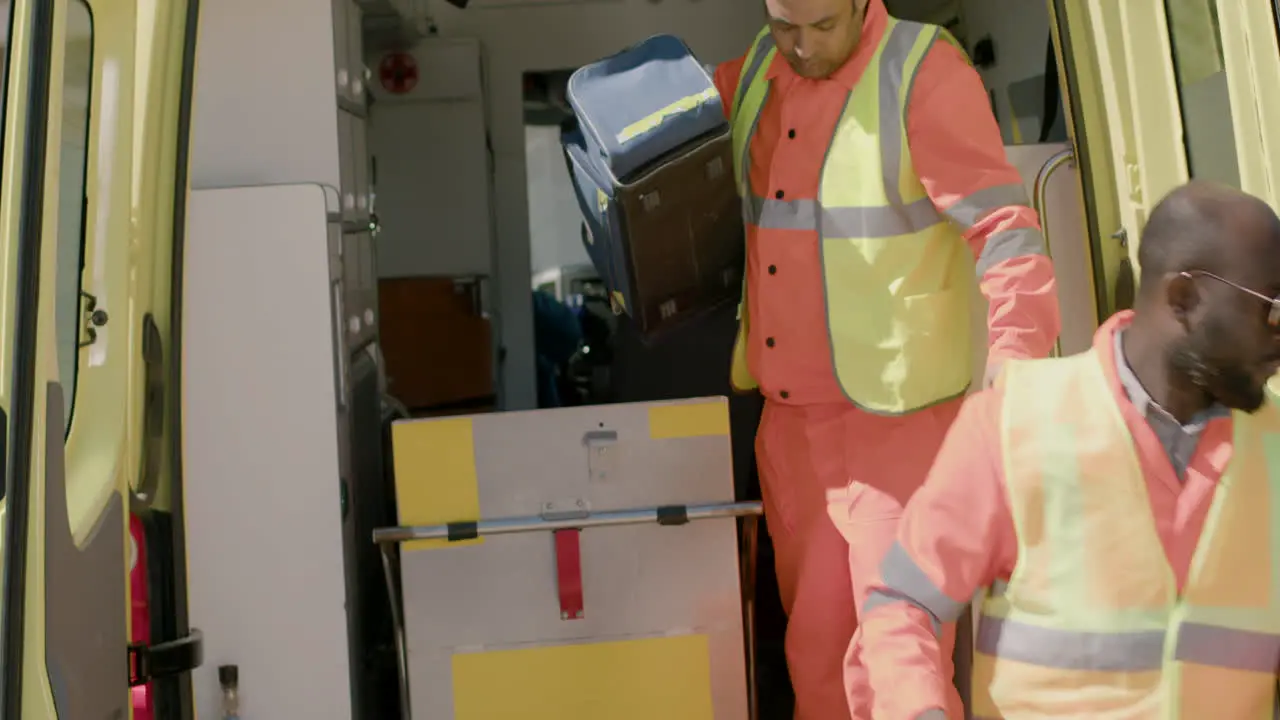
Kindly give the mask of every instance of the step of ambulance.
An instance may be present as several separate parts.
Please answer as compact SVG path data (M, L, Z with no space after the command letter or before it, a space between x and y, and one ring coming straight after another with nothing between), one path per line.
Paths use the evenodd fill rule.
M412 717L433 720L632 720L741 720L747 717L747 693L736 521L724 517L675 525L645 524L497 535L462 541L412 541L401 545L401 579ZM725 397L400 421L392 427L399 525L434 525L456 521L733 502L734 496L727 404Z

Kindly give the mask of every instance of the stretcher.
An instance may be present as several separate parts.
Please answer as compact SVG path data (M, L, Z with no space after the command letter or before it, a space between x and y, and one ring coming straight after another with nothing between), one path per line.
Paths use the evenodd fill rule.
M375 529L372 540L380 549L395 631L403 718L441 720L552 718L559 720L620 720L659 716L673 720L756 719L754 597L760 502L734 502L725 399L658 402L398 422L393 427L399 526ZM449 488L449 476L462 476L473 493L464 507ZM642 502L665 494L674 502ZM424 510L436 519L422 522ZM418 502L431 497L430 509Z

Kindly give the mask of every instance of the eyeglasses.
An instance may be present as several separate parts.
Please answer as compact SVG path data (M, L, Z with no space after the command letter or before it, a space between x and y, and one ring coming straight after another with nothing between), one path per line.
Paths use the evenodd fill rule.
M1270 297L1262 293L1248 288L1209 272L1205 271L1184 271L1179 274L1189 279L1199 276L1207 277L1227 285L1267 303L1270 307L1267 317L1267 324L1274 329L1280 329L1280 297Z

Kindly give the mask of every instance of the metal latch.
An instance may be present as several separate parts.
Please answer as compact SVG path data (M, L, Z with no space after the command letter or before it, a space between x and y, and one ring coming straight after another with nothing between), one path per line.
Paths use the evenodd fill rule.
M203 636L200 630L192 628L186 637L153 645L132 644L128 646L129 687L142 686L153 679L172 676L192 671L203 663Z
M1121 248L1127 249L1128 245L1128 237L1127 228L1121 227L1111 235L1112 239L1117 240Z
M92 345L97 339L97 329L105 325L109 318L107 311L97 307L97 297L82 290L80 294L80 299L83 304L80 333L80 337L77 347L82 348Z
M616 431L609 430L588 431L583 438L583 442L588 454L587 458L590 483L607 482L612 476L616 466L617 444L618 435Z

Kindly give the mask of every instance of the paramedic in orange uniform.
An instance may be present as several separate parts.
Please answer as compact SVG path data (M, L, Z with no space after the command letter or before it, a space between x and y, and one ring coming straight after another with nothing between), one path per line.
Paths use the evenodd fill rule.
M1066 359L1008 363L998 385L968 400L941 449L927 482L910 503L864 607L861 650L874 687L876 720L962 718L944 711L950 695L937 625L955 618L979 588L987 588L976 641L972 715L979 718L1167 718L1239 720L1272 716L1280 645L1280 412L1267 382L1280 364L1280 240L1280 220L1263 202L1222 186L1191 184L1175 190L1153 210L1140 246L1141 283L1135 310L1118 313L1098 329L1092 350Z
M920 484L973 376L970 295L975 273L990 304L988 378L1006 359L1048 356L1060 328L1054 274L1020 175L1008 162L983 82L947 34L935 27L891 19L882 0L765 0L769 22L745 56L715 68L715 81L733 125L735 164L747 227L748 260L733 378L737 390L758 387L767 399L755 445L783 605L789 617L786 646L798 720L870 719L869 689L853 638L867 586L894 537L902 507Z

